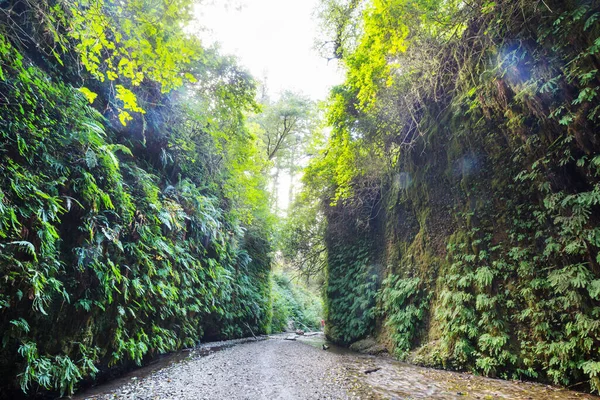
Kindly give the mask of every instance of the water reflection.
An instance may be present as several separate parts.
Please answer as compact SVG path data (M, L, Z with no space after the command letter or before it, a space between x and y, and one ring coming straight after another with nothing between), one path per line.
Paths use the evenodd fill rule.
M600 397L545 385L525 382L508 381L481 377L468 374L420 367L397 361L389 357L364 355L355 353L345 349L332 345L329 351L338 354L344 364L350 381L362 383L361 388L361 393L357 393L361 398L374 399L469 399L493 400L500 399L541 400L553 399L568 400L577 399L600 400ZM321 335L305 338L300 338L301 341L319 348L325 342L325 338ZM378 369L374 372L365 375L365 371Z

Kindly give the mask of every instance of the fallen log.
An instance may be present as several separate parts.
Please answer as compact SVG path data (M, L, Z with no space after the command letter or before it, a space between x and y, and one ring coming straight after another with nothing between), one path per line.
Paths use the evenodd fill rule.
M373 369L368 369L364 371L365 374L369 374L380 370L382 368L371 368Z

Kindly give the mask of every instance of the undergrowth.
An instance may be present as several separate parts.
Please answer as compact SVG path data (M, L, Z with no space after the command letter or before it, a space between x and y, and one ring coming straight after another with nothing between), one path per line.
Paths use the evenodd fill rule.
M272 288L272 309L271 332L282 332L290 328L299 329L306 331L315 331L321 329L321 321L323 318L323 309L322 302L319 296L304 287L299 283L294 281L284 273L273 273L271 282Z

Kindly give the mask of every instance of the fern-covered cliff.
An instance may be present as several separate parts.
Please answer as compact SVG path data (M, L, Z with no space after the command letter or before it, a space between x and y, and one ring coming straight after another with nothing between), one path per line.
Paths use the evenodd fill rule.
M35 1L0 1L0 397L13 398L20 393L71 393L78 383L109 367L143 363L154 356L213 338L228 338L268 331L270 320L270 276L268 202L260 172L263 164L253 136L244 127L244 113L254 109L255 83L248 74L214 50L202 48L196 39L182 30L191 17L191 1Z
M600 391L600 143L597 132L600 119L600 5L595 1L426 1L376 0L372 2L325 1L322 14L331 31L335 54L347 67L347 82L332 92L328 118L334 128L325 151L310 164L305 180L321 198L327 221L327 285L328 336L346 344L373 333L396 355L424 364L507 378L530 379Z

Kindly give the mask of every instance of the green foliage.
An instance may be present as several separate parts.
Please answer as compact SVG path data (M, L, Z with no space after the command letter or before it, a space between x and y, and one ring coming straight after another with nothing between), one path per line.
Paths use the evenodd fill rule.
M289 321L293 321L294 325L297 329L309 330L317 330L321 329L321 321L323 317L323 309L321 300L307 289L298 284L293 282L289 277L282 273L272 274L272 313L271 332L281 332L289 328Z
M414 340L418 337L419 332L428 307L428 298L424 295L423 290L419 288L421 281L419 278L408 278L402 279L395 275L389 275L391 276L382 282L383 288L381 292L381 302L383 306L382 314L389 316L385 323L387 327L392 328L391 338L394 342L396 356L401 359L405 358L408 351L412 349Z
M299 150L295 148L310 134L314 104L307 98L297 93L285 91L276 102L271 102L268 98L263 99L262 112L255 117L253 121L258 125L258 133L261 139L265 154L269 160L283 164L281 159L288 158L292 152Z
M50 1L24 0L23 2L9 1L2 5L5 20L2 24L5 32L14 43L24 43L31 41L42 55L47 56L62 67L74 66L79 79L79 85L89 85L79 88L93 104L99 94L89 88L98 86L98 81L110 86L111 97L100 99L118 115L119 122L123 125L133 120L133 115L144 112L134 91L142 85L157 85L162 94L182 86L186 82L197 82L190 70L190 63L199 61L203 53L198 38L183 29L192 19L193 0L161 1L136 0L125 2L110 0L84 0ZM82 70L87 72L83 77Z
M514 301L501 278L507 276L511 269L499 254L500 247L490 244L492 234L482 235L479 228L473 228L467 235L456 234L449 239L448 252L449 270L441 277L444 289L440 292L440 303L435 316L441 323L441 362L456 367L467 365L475 367L487 375L497 375L500 369L509 369L517 363L517 355L510 346L511 332L510 316L501 308L510 306Z
M313 198L309 191L304 190L292 205L284 224L279 229L279 247L286 265L290 266L302 276L308 280L313 278L322 283L324 271L327 263L327 249L325 245L325 232L326 224L325 217L321 209L318 199Z
M155 355L193 346L202 340L238 337L267 331L270 323L270 219L260 166L265 163L256 140L245 127L244 114L254 109L255 82L231 60L208 49L202 62L196 53L188 66L200 79L168 95L152 89L158 81L172 79L164 74L181 74L180 61L153 47L154 54L137 54L143 76L133 97L125 78L109 78L111 58L100 58L98 74L106 74L107 80L95 84L94 91L76 88L70 68L61 69L43 57L45 48L26 47L0 26L0 55L2 95L0 106L0 272L1 392L9 397L16 386L29 393L47 390L71 395L78 383L108 366L143 363ZM173 21L184 9L162 10L167 2L156 2L157 8L148 9L146 2L129 2L122 25L107 26L106 38L117 38L116 28L131 29L129 40L157 37L151 33L133 30L155 29L144 18L144 12L161 13L159 22L180 30L183 20ZM124 128L105 106L113 100L113 95L137 113ZM117 17L113 13L75 22L67 12L60 24L93 24ZM187 57L174 32L166 31L169 49ZM64 43L64 54L84 54L95 49L72 49L77 40ZM88 7L100 6L102 14L117 3L89 2ZM103 43L99 55L111 51L110 44ZM114 50L116 57L125 57L128 50ZM100 78L91 70L82 79ZM50 11L41 7L39 15L48 17ZM157 64L151 65L154 55L162 57ZM168 2L175 8L187 2ZM127 19L137 23L127 28ZM151 91L152 103L145 101ZM84 7L81 16L91 11ZM27 27L40 28L33 22ZM30 18L28 11L20 16Z
M189 0L163 1L132 0L125 3L109 0L77 0L65 3L62 9L58 7L52 7L48 19L65 21L69 32L68 36L76 41L75 49L80 58L81 63L92 76L101 81L108 80L113 81L119 78L127 79L131 86L138 86L145 80L150 80L161 84L161 91L165 93L183 84L185 70L181 68L199 56L197 39L182 32L182 26L191 20L193 2ZM124 101L124 109L128 109L128 102ZM189 73L189 79L195 80ZM125 88L121 87L121 91L126 92ZM139 110L130 109L135 112Z
M363 337L372 332L375 316L375 301L378 284L378 276L373 269L373 265L370 260L368 248L358 246L354 247L347 244L340 244L329 249L328 260L328 277L326 289L327 300L326 305L327 320L326 331L327 336L333 341L347 344Z
M361 324L360 315L352 321L351 304L345 295L361 285L371 284L370 275L355 266L362 263L361 248L389 265L380 297L380 320L370 319L350 341L380 326L385 327L376 333L393 344L401 357L415 348L419 360L429 364L507 378L530 379L600 391L597 368L600 339L598 285L600 271L598 155L600 151L595 129L598 124L599 8L594 2L504 2L474 1L466 8L458 2L417 1L327 2L323 14L336 29L330 39L338 46L335 53L347 67L347 81L331 93L328 115L333 130L326 148L308 167L305 180L320 194L327 217L328 284L338 289L328 291L326 305L337 328ZM413 251L417 245L425 248L420 254Z

